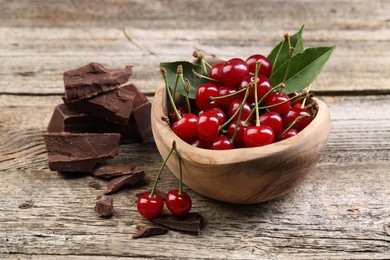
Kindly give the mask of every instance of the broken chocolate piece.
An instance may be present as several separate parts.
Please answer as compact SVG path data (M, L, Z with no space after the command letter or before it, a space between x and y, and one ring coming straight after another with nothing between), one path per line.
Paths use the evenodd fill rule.
M66 105L75 110L89 113L107 121L123 125L128 122L133 109L133 105L135 94L121 88L117 88L113 90L100 95L95 96L91 98L72 102L68 102L64 99Z
M149 102L147 98L135 85L130 83L120 87L120 88L133 93L135 94L135 97L134 101L133 108L136 108L140 106L145 103Z
M152 226L141 226L137 231L132 237L134 239L143 238L152 236L163 235L168 233L168 229L160 227Z
M95 181L91 181L90 183L89 181L89 186L98 190L102 188L101 187L100 183L99 183Z
M137 183L142 180L145 176L145 174L143 171L134 172L134 173L130 175L127 175L113 179L107 184L107 190L103 193L106 195L114 193L121 189L123 187L127 185L133 185Z
M97 201L94 209L97 214L101 217L109 217L113 216L114 211L113 208L113 197L109 197L106 199Z
M148 139L152 137L151 120L151 103L147 102L133 110L134 117L137 127L138 132L140 135L143 141L147 141Z
M82 67L65 72L63 76L65 88L65 98L67 102L89 98L100 94L106 92L113 90L117 87L127 82L132 73L132 66L127 66L123 69L108 69L98 63L92 62Z
M155 223L175 230L182 231L186 231L190 232L199 233L203 226L204 219L203 218L199 213L191 213L191 212L186 215L182 217L176 217L172 215L165 214L161 214L161 215L155 218L151 219L151 221Z
M54 133L46 133L43 135L48 153L49 164L49 168L53 171L84 172L90 172L98 161L101 161L114 158L118 153L120 135L116 133L75 133L61 132L57 133L53 132Z
M103 165L96 168L91 171L91 173L95 176L110 179L116 177L133 174L133 173L138 172L143 170L139 167L126 164L114 164L112 165Z

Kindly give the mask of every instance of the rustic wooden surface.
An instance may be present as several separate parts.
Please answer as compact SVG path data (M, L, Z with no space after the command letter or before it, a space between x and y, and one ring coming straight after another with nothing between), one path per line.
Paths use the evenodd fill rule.
M0 1L0 258L83 258L104 259L110 257L157 258L262 259L325 259L390 259L390 2L386 0L364 1L342 0L326 1L303 0L293 1L161 1L121 0L89 1ZM96 196L102 192L88 186L94 179L105 185L104 181L88 175L71 176L48 171L45 145L41 135L47 125L54 107L60 103L63 91L62 72L95 61L114 67L122 67L128 64L134 65L135 74L131 80L153 99L153 94L160 82L158 67L160 61L189 59L193 50L198 49L220 58L244 57L256 52L267 53L286 31L293 33L302 24L306 25L304 37L307 46L324 45L337 45L336 49L314 87L319 97L329 105L332 117L332 127L328 145L315 171L303 185L283 198L253 206L231 205L210 200L187 190L193 198L194 211L200 212L206 219L206 226L199 236L173 232L164 236L135 240L130 239L138 223L148 223L136 213L134 194L149 187L162 161L153 142L122 146L116 161L137 164L145 169L148 181L146 185L124 190L113 196L116 213L112 219L101 219L93 212ZM160 189L167 191L177 185L177 180L165 169Z

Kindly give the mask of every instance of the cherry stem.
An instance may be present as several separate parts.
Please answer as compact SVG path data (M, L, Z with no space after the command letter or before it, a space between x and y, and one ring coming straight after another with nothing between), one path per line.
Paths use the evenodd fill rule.
M258 106L259 108L258 98L257 87L258 73L261 66L261 60L258 60L256 63L255 73L254 82L254 87L255 101L255 105L256 119L255 124L256 126L260 126L259 113L259 111Z
M201 74L197 72L193 69L192 71L195 77L199 78L200 79L206 79L210 81L219 83L223 83L222 81L211 78L207 76Z
M204 59L204 56L201 51L194 51L193 54L194 57L198 59L198 62L199 60L203 69L206 74L209 72L207 72L207 68L208 66L211 70L212 66Z
M215 96L217 97L211 96L208 98L212 101L226 98L231 97L246 91L246 88L243 88L233 93L221 96Z
M302 115L298 117L295 120L289 124L288 126L279 137L279 140L281 140L286 133L295 125L300 121L305 118L312 117L308 115Z
M302 102L302 104L301 108L303 109L305 106L305 102L306 104L307 97L305 97ZM308 88L307 93L309 93L312 85L311 83Z
M167 123L170 128L172 127L172 126L168 117L166 116L161 116L161 120Z
M175 96L176 94L177 86L179 78L181 78L183 75L183 69L182 65L179 65L177 68L175 83L173 91L173 94L171 95Z
M179 162L179 193L177 194L182 195L182 160L181 156L178 151L176 147L176 144L174 150L178 158Z
M284 84L286 80L289 72L291 63L292 55L294 51L294 48L291 47L291 44L290 37L287 32L285 35L286 40L287 39L289 51L289 56L286 70L284 75L282 83L283 82Z
M169 158L175 149L176 147L176 143L177 142L173 141L172 146L169 153L166 157L163 163L160 167L159 172L157 173L155 181L151 191L149 195L149 198L154 198L156 190L157 184L159 180L161 173Z
M178 111L175 104L168 82L166 74L167 74L167 72L165 68L161 67L160 68L165 84L166 88L166 91L168 95L169 99L175 114L178 120L180 120L182 117Z
M187 107L188 113L191 113L191 107L188 95L189 95L189 90L190 92L191 84L190 82L186 77L185 81L185 85L183 86L186 92L185 98Z
M237 122L232 136L230 140L231 143L233 144L238 131L239 123L241 119L242 115L242 110L245 103L249 95L250 90L249 86L246 90L245 95L243 101L240 105L239 109L236 111L240 111L237 118ZM230 118L234 118L234 114L233 116Z

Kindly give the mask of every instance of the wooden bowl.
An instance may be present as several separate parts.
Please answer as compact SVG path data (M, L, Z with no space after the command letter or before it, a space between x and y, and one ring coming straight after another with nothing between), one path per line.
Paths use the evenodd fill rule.
M318 112L314 120L303 130L295 136L285 140L262 147L215 151L193 147L176 136L168 125L161 118L167 114L164 108L166 103L166 96L165 87L161 86L156 92L152 107L152 128L154 139L161 156L165 158L169 152L174 139L183 162L183 183L196 192L212 199L231 203L250 204L267 201L284 195L291 191L303 182L310 173L312 173L326 145L330 129L330 115L326 104L315 98L319 106ZM179 163L176 157L172 156L166 164L176 177L179 177Z

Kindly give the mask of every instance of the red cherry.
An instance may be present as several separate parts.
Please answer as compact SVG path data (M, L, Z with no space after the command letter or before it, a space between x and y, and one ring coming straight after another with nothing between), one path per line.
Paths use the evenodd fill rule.
M264 105L267 106L276 105L276 106L269 107L268 110L276 112L283 115L284 114L290 109L290 102L286 100L289 100L289 98L286 94L279 92L273 92L269 94L265 99ZM281 103L283 102L287 102L282 104ZM281 105L278 105L276 104L280 104Z
M143 194L138 198L137 203L137 208L140 215L148 219L154 218L160 215L163 209L164 205L163 199L157 194L155 192L154 197L148 197L150 196L150 192L146 192L148 193Z
M199 138L205 141L209 141L210 142L214 140L219 134L220 119L216 113L206 111L202 113L199 117L198 123L197 126L198 134Z
M205 149L210 149L211 145L211 143L198 138L195 138L188 142L190 144L195 147Z
M231 104L228 110L228 116L231 117L234 115L234 114L239 108L243 100L244 99L239 98L237 99L235 99ZM249 103L247 102L246 101L242 109L242 113L241 118L242 120L246 120L249 116L251 112L251 108ZM238 118L238 114L233 118L236 119Z
M257 84L257 92L258 100L260 100L265 94L269 92L272 88L270 81L264 76L262 75L258 75ZM254 83L255 79L255 77L251 75L247 75L239 85L239 89L246 88L250 83ZM249 93L248 100L251 103L255 101L254 86L252 86Z
M207 111L210 112L216 113L220 121L220 125L221 125L225 123L227 119L225 118L227 117L226 114L221 108L217 107L215 108L213 108Z
M220 99L219 100L219 107L220 107L226 111L228 111L230 104L237 98L239 94ZM238 91L237 90L235 87L223 86L222 85L219 89L219 96L225 96L231 94L233 94Z
M295 103L291 106L297 108L302 108L302 103L298 102L296 103Z
M248 68L246 62L239 58L233 58L224 63L224 64L221 69L221 77L223 82L228 86L235 86L239 84L244 78L244 77L248 75Z
M270 61L264 56L260 54L257 54L250 56L246 61L249 73L255 73L256 66L256 62L259 60L261 60L261 65L259 70L259 74L263 75L268 78L270 77L272 69L272 65Z
M192 202L190 196L185 192L183 190L181 194L179 194L179 189L175 189L170 191L166 194L165 201L166 205L168 209L172 214L173 215L178 217L186 215L191 209L192 205Z
M270 144L274 142L275 136L271 128L267 126L259 125L261 126L250 126L246 128L243 134L243 140L246 147L256 147L265 145Z
M281 129L283 125L283 121L282 117L279 113L275 112L268 112L261 115L260 114L259 120L261 125L265 125L271 127L274 133L278 133Z
M243 136L244 130L249 126L251 126L251 124L249 124L246 126L242 125L245 121L244 120L240 120L236 135L234 139L233 144L238 147L244 147ZM237 124L237 121L233 121L228 127L228 134L229 138L232 138Z
M221 135L216 138L215 138L211 144L211 149L214 150L223 150L234 149L235 147L231 142L228 137L224 135Z
M218 81L222 81L221 75L221 71L223 64L224 63L220 63L215 65L211 68L211 69L209 73L209 78L210 78L214 79ZM222 82L214 82L215 85L218 86L222 85Z
M293 127L299 130L301 130L305 128L313 119L311 116L311 112L305 109L294 107L293 107L288 110L288 111L284 116L283 120L283 124L285 127L289 126L292 122L300 116L304 116L305 115L310 117L303 118L296 123Z
M287 131L282 137L281 139L280 136L286 129L287 128L283 128L279 133L277 139L284 140L296 135L299 133L299 130L295 129L296 128L291 128L288 130Z
M205 111L218 106L218 100L211 100L210 97L215 97L219 96L219 91L217 87L213 84L209 83L206 83L199 86L196 92L195 100L198 108Z
M180 138L185 141L188 141L196 137L198 134L197 128L198 118L197 116L191 113L187 113L189 114L182 115L184 116L179 120L172 124L172 129L175 134Z

